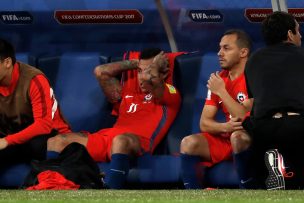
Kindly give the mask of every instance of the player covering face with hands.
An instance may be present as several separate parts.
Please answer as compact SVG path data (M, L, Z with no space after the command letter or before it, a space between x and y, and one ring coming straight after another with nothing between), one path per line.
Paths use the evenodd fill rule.
M168 59L166 54L158 49L146 49L141 52L139 59L130 57L130 60L127 60L100 65L95 68L95 75L106 97L113 105L113 113L117 115L117 119L112 128L102 129L94 133L78 133L62 134L48 140L48 148L50 157L59 153L69 144L73 142L77 142L85 146L91 156L95 161L110 162L110 169L105 180L108 187L114 189L118 189L123 188L129 169L129 158L139 156L146 152L153 153L154 149L166 134L179 109L181 99L179 94L175 87L167 83L166 81L170 74L168 66ZM122 80L116 79L122 74Z

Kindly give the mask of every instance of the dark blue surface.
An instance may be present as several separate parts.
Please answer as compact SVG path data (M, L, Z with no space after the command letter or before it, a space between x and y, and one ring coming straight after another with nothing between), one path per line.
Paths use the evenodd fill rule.
M95 66L106 63L109 58L101 56L98 52L79 53L75 52L70 53L65 53L59 56L43 57L39 58L38 63L38 67L47 75L51 82L62 111L64 116L72 126L73 131L83 131L96 132L102 128L111 127L114 122L115 118L110 115L112 108L110 104L107 101L93 73Z
M152 46L157 46L166 51L171 51L166 34L154 0L131 0L127 1L109 0L100 1L96 0L25 0L21 1L17 0L2 0L0 11L28 11L33 18L33 24L17 25L12 25L0 24L1 31L0 36L8 39L14 43L18 52L47 53L54 53L59 54L71 51L101 52L102 55L118 55L128 50L140 50L145 47ZM201 0L174 1L170 0L163 0L162 3L169 17L169 21L172 27L173 34L177 43L177 47L182 51L195 51L206 52L217 51L219 39L224 31L231 28L239 28L243 29L249 33L253 39L255 48L259 47L263 45L260 32L260 23L250 23L244 15L245 8L271 8L271 0L258 1L214 0L211 1ZM59 24L54 17L54 12L60 10L118 10L121 9L136 9L143 14L143 24L87 24L69 25ZM211 23L197 22L193 21L189 16L190 10L213 10L223 15L223 21ZM291 1L290 3L293 7L297 7L296 1Z

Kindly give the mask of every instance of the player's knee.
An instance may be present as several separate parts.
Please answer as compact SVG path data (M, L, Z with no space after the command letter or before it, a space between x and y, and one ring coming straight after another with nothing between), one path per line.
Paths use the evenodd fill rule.
M197 136L193 135L189 135L189 136L184 137L182 140L180 148L180 152L182 153L192 155L190 154L195 154L195 152L199 149L200 145L200 143Z
M112 153L117 153L130 154L130 155L135 153L139 151L140 149L140 144L138 138L134 136L124 135L119 135L115 137L114 138L112 144Z
M64 139L63 139L61 135L58 135L54 137L48 139L47 144L47 149L48 151L52 151L61 152L67 144Z
M139 152L141 147L140 142L138 137L134 135L129 135L128 138L129 136L129 140L130 146L132 150L135 153Z
M251 144L251 140L247 133L246 133L242 131L236 131L232 133L230 139L232 147L234 153L238 153L243 151L247 149L250 145Z

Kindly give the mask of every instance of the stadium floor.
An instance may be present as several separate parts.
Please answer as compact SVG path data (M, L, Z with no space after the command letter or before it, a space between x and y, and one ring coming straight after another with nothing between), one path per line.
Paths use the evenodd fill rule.
M67 191L36 191L14 190L0 190L0 202L18 202L22 203L29 202L62 202L66 203L73 202L95 202L111 203L113 202L128 203L146 202L151 203L155 202L159 203L174 202L188 202L195 203L193 202L207 203L211 202L214 203L221 202L229 203L248 202L252 203L261 202L274 202L278 203L285 202L304 202L304 192L300 190L272 191L258 190L236 190L238 189L230 190L219 189L217 190L193 190L189 191L183 190L115 190L89 190Z

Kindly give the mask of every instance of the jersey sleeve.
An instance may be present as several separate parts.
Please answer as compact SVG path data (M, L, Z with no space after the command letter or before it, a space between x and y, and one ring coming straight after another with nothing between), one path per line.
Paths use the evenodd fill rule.
M176 88L172 85L166 83L165 86L163 96L161 100L161 103L163 103L167 105L168 106L176 106L174 107L179 108L181 103L181 98L180 94Z
M209 105L216 106L218 108L219 108L219 104L220 100L218 96L214 94L208 89L207 96L205 100L205 105Z
M52 111L54 111L52 98L51 95L51 89L48 81L44 75L37 75L30 81L29 95L32 107L34 122L30 125L24 129L14 134L11 134L5 137L9 145L17 144L21 144L31 139L36 136L44 134L49 134L52 129L52 115L54 115Z

